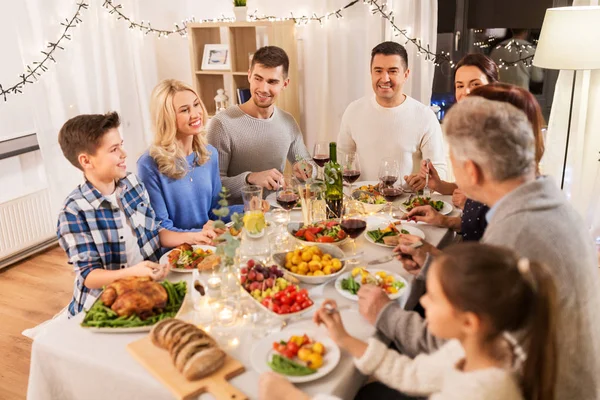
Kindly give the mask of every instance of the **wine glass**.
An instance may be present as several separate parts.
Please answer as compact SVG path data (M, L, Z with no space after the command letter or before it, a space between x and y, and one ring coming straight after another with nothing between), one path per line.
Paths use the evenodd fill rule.
M279 205L286 211L286 222L290 223L289 222L290 218L290 211L295 207L297 203L300 198L297 192L291 175L285 175L280 179L277 190L276 196L276 200Z
M313 161L319 166L317 179L324 180L323 168L325 164L330 160L329 151L329 142L317 142L314 147L313 156Z
M344 203L342 214L342 220L340 225L343 231L352 239L353 245L353 262L357 263L356 256L356 240L365 230L367 225L366 220L366 213L363 204L357 201L352 201Z
M353 187L353 183L357 181L361 173L361 169L358 154L355 152L348 152L343 154L342 161L343 176L343 180L350 184L350 194L352 197Z
M398 161L392 157L388 157L381 160L379 170L379 178L381 182L380 187L380 191L387 201L390 214L392 213L392 203L396 198L402 194L402 190L398 188L394 188L394 185L397 181L399 177L400 169ZM387 197L384 192L388 193Z

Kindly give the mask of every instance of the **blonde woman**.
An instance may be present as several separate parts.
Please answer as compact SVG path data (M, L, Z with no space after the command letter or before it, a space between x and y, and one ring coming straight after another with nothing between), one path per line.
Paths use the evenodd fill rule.
M154 143L146 153L141 156L137 163L139 175L146 187L153 207L162 227L172 231L189 231L192 235L191 243L208 243L217 235L212 228L211 219L215 219L212 210L217 207L221 188L217 152L215 148L207 143L205 136L205 125L207 118L206 108L193 88L181 81L170 79L161 82L155 87L151 95L150 107L154 136Z

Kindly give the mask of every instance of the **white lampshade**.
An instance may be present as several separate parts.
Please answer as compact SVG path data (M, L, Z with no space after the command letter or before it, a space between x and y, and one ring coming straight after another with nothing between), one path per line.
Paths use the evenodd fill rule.
M583 70L600 69L600 6L583 6L579 7L572 7L550 8L546 10L538 44L533 61L534 66L543 68L565 70Z

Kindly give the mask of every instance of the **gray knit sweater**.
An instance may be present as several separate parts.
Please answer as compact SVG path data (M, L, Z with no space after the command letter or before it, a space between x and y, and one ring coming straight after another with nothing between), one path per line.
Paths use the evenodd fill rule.
M600 399L600 282L596 252L586 226L551 178L541 177L518 188L504 197L494 213L485 232L482 242L512 249L522 256L545 263L555 275L559 298L558 327L558 345L559 355L556 399ZM392 340L403 353L412 356L437 349L444 342L429 334L426 322L415 312L403 310L393 303L382 310L375 325L387 337Z
M220 174L223 185L230 190L230 204L238 204L242 203L241 190L246 184L246 176L252 172L259 172L275 168L283 173L287 159L293 164L298 157L311 159L304 144L301 132L292 115L276 107L272 116L268 119L257 119L246 114L238 106L234 105L214 116L207 125L208 140L218 151ZM264 191L265 197L268 192Z

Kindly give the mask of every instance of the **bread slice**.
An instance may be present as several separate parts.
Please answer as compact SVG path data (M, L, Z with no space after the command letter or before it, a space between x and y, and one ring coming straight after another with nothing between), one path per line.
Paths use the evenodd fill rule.
M165 319L161 321L154 325L150 332L150 337L153 344L159 347L164 348L163 340L165 331L171 327L176 326L182 321L177 320L172 318L168 319Z
M173 331L170 342L168 343L167 344L167 350L170 350L169 351L180 342L182 337L188 333L197 332L199 329L193 325L189 324L187 324L184 328L179 330Z
M191 325L187 323L183 323L165 332L163 340L164 348L168 350L169 350L174 343L174 335L175 335L179 332L186 329Z
M208 338L212 340L215 346L217 346L216 342L209 336L205 332L200 329L195 330L190 332L185 333L181 338L178 343L171 347L170 352L172 359L175 360L182 349L189 343L194 340L199 339Z
M192 356L198 352L208 348L216 347L213 339L208 337L200 338L191 341L181 348L177 356L173 361L176 368L181 372L182 372L187 362Z
M157 341L159 344L159 346L166 349L167 347L167 335L173 330L185 325L186 323L180 320L174 319L173 318L173 322L168 325L161 330L160 331L158 336L157 337Z
M209 375L223 366L226 358L226 353L218 347L210 347L197 352L192 355L181 369L181 371L187 380L196 380L208 375Z

